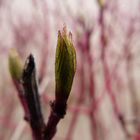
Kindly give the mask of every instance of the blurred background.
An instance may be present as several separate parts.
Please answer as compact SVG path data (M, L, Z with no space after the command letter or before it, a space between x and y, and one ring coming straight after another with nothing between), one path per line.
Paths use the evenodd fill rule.
M23 120L24 113L15 88L10 76L8 66L8 55L10 48L16 48L24 63L27 56L31 53L34 55L36 63L38 80L39 80L39 89L43 114L46 122L50 111L49 102L54 99L55 83L54 73L55 55L55 51L56 47L58 30L62 30L64 24L72 32L74 45L77 53L77 69L70 97L68 101L68 107L66 116L58 125L58 130L56 135L53 140L140 140L140 69L140 0L69 0L0 0L0 140L32 140L31 131L29 125Z

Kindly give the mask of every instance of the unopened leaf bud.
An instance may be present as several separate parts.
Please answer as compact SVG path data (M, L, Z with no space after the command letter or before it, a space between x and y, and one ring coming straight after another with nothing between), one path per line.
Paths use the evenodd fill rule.
M56 87L55 91L56 95L56 99L61 99L65 101L67 101L68 98L72 87L73 79L75 74L76 68L76 53L75 49L73 45L72 39L72 35L71 33L67 34L66 27L64 27L62 32L59 31L58 34L57 46L56 50L55 67L55 77Z

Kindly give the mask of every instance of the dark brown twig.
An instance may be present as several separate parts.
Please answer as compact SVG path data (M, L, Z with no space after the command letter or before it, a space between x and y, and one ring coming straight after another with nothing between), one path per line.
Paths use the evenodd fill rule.
M43 117L41 111L40 103L39 99L39 95L37 85L35 71L35 66L34 59L32 55L30 55L27 59L27 60L25 64L22 76L22 82L24 90L25 98L28 106L29 112L29 118L27 118L28 123L29 122L32 129L34 139L37 140L43 140L43 130L45 125L44 122Z
M64 116L66 113L66 102L64 102L60 100L56 100L50 104L51 106L51 114L50 114L48 122L46 127L45 130L44 134L45 140L51 140L55 134L56 133L57 125L62 118L64 118Z

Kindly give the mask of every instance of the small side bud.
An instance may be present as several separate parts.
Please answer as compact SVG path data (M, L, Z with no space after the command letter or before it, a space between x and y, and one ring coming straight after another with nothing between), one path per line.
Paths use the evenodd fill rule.
M76 54L75 49L72 42L72 35L71 33L67 34L66 27L64 27L62 32L59 31L58 34L57 46L56 50L55 67L55 77L56 87L55 91L56 95L56 100L58 99L62 99L63 101L67 101L68 98L70 93L76 69Z
M97 0L98 3L101 8L104 7L105 3L105 0Z
M9 53L9 69L11 76L13 79L14 80L20 80L22 73L22 68L23 68L20 57L17 51L15 50L17 49L12 48Z

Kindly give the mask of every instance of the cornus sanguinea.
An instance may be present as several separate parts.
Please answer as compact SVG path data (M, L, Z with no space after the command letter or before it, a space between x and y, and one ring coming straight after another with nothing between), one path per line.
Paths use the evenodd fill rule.
M25 115L25 119L31 127L34 140L51 140L54 136L56 132L56 128L58 123L59 123L60 119L64 118L65 113L66 115L67 102L72 86L73 81L76 69L76 54L75 49L72 42L72 35L71 33L67 34L66 27L64 27L63 30L58 32L58 37L56 50L55 65L55 100L51 102L51 111L47 124L45 124L44 119L42 112L39 98L38 83L36 76L36 71L34 58L32 54L29 55L25 63L24 67L22 66L20 58L18 54L15 49L11 50L9 57L9 68L11 75L12 78L16 88L17 88L18 94L21 102L24 109Z

